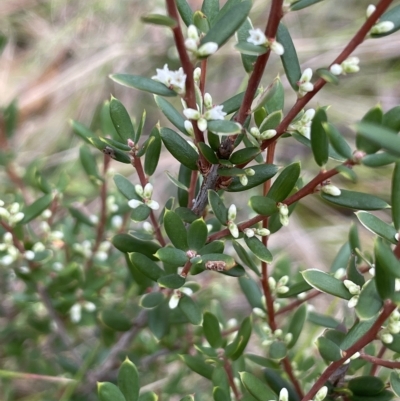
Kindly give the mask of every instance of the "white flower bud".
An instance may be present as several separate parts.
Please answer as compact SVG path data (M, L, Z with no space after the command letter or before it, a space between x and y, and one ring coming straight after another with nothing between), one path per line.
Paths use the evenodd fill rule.
M193 76L195 82L198 82L200 80L201 76L201 69L202 68L198 67L194 69Z
M270 130L267 130L260 134L262 135L260 136L262 140L267 140L273 138L277 134L276 130L272 129L268 129Z
M85 310L89 312L92 312L96 310L96 305L92 302L86 301L83 306L84 306Z
M13 238L12 233L8 232L4 233L3 237L3 241L7 244L12 244L13 240Z
M192 123L188 120L185 120L184 125L185 129L188 134L192 136L194 135L194 131Z
M16 202L14 202L10 207L9 211L10 211L11 214L15 214L19 212L20 208L20 205Z
M264 318L266 316L265 312L260 308L256 307L254 308L253 309L253 313L257 316L261 318Z
M287 333L284 337L284 341L287 345L288 344L292 341L293 337L293 334L291 333Z
M301 76L300 81L302 83L309 82L311 80L313 73L311 68L306 68L308 69L305 69Z
M201 45L197 51L197 55L201 57L209 56L210 55L215 53L218 49L218 44L214 42L208 42L202 45Z
M322 401L326 396L328 392L328 390L327 386L323 386L317 393L315 397L315 401Z
M253 127L250 129L250 133L253 137L258 138L260 137L260 132L258 128L257 127Z
M29 260L33 260L35 256L35 253L33 251L29 250L28 249L25 253L25 259Z
M286 285L287 284L289 280L289 276L285 275L281 277L278 281L278 286L282 285Z
M239 236L239 232L238 228L236 224L232 222L231 221L228 225L228 228L231 234L234 238L238 238Z
M325 193L332 196L340 196L341 194L341 190L337 187L331 184L326 185L322 186L321 190Z
M159 208L159 203L153 200L148 200L146 203L146 204L150 209L154 210L158 210Z
M10 223L12 224L20 222L24 217L24 213L23 212L19 212L15 214L10 216L9 219Z
M194 40L199 40L198 30L197 29L195 25L189 25L187 32L187 37Z
M337 64L333 64L330 68L330 72L334 75L341 75L343 71L343 67L342 69L341 65Z
M262 229L256 229L256 234L262 236L266 236L270 235L270 230L269 230L265 228L260 228Z
M308 109L304 114L301 120L306 123L312 121L315 115L315 109Z
M390 344L392 343L394 339L392 334L385 332L379 335L380 338L383 343Z
M274 41L270 41L269 46L271 50L271 51L280 56L284 54L284 47L280 43L275 40Z
M181 295L180 291L175 291L173 295L171 297L169 301L169 307L170 309L174 309L178 306L181 296Z
M288 401L289 397L288 390L286 388L282 388L280 391L279 396L279 401Z
M122 216L116 215L111 218L111 224L113 228L120 229L118 228L122 227L123 222L123 218L121 217Z
M194 120L198 120L201 116L199 111L194 109L188 108L187 108L183 110L183 113L187 119Z
M206 131L207 127L207 120L205 118L201 117L202 118L199 118L197 122L197 127L198 125L199 130L203 132Z
M19 272L23 274L29 274L30 272L30 268L27 266L20 266L19 268Z
M359 299L359 295L356 295L352 297L348 302L348 307L351 308L355 307L357 304Z
M206 120L223 120L227 113L226 114L223 110L223 106L221 105L217 105L215 106L214 106L210 109L205 112L204 117Z
M279 210L280 215L283 216L288 216L289 212L288 207L287 205L283 203L279 203L277 206Z
M289 287L285 286L281 286L279 287L278 287L276 291L278 292L276 293L283 294L284 294L288 292L289 291Z
M71 321L74 323L78 323L81 319L81 306L78 302L71 307L71 308L69 312Z
M44 219L49 219L52 215L52 214L51 210L47 209L46 209L42 212L41 217Z
M371 4L367 7L366 12L366 17L368 18L374 13L376 9L375 5Z
M143 196L144 191L142 186L138 184L136 185L135 186L135 191L140 197L144 197Z
M373 34L380 34L388 32L392 30L395 26L395 24L391 21L383 21L376 24L372 27L371 32Z
M246 186L248 183L248 179L246 175L240 175L239 177L240 183L244 186Z
M10 255L4 255L0 260L0 264L4 266L7 266L14 262L14 258Z
M252 176L256 174L255 173L254 169L250 168L248 168L244 170L246 175L248 176Z
M205 93L204 96L204 104L207 109L212 108L213 104L211 95L209 93Z
M343 283L346 287L350 293L350 294L355 295L361 294L360 293L360 286L356 284L350 280L344 280Z
M230 221L234 221L236 217L237 213L237 210L235 204L233 204L229 207L228 212L228 220Z
M144 188L143 193L143 197L147 199L150 199L153 193L153 185L151 183L147 183Z
M154 231L153 226L148 222L144 222L143 225L143 229L148 233L152 234Z
M282 226L286 226L285 227L289 225L289 218L288 216L280 215L280 224L281 222Z
M245 230L243 231L245 235L249 238L253 237L255 234L254 230L250 228L245 228L247 229L243 229Z
M340 268L334 273L334 277L338 279L339 279L343 278L346 274L346 269L344 268Z
M268 283L271 290L275 290L276 286L276 280L271 276L269 277L268 278Z

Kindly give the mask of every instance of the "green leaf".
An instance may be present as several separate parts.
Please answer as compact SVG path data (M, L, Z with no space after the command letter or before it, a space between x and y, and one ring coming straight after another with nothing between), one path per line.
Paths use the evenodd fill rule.
M267 197L272 199L276 202L280 202L287 198L295 186L298 179L300 175L301 167L300 162L295 162L288 166L283 169L272 185L267 195Z
M123 394L117 386L111 383L107 382L98 382L97 384L97 388L98 394L100 401L126 401L126 400Z
M126 357L123 363L122 363L118 372L118 386L121 391L125 397L125 401L137 401L139 397L140 384L139 379L139 375L136 366Z
M310 285L320 291L326 293L345 299L349 300L352 296L344 285L342 281L326 273L319 270L314 269L310 269L305 271L301 272L304 278L308 283Z
M154 96L156 103L157 104L159 108L171 123L176 127L183 133L187 136L187 132L184 125L185 120L181 113L169 102L163 98L159 96Z
M239 43L248 43L247 40L249 36L249 29L253 29L253 25L249 17L243 23L238 30L236 34L236 38ZM253 70L257 57L252 55L241 53L241 57L242 63L244 68L247 73L251 73ZM241 106L239 104L239 106L237 109ZM226 112L225 107L224 110Z
M154 262L148 257L142 254L137 252L132 252L129 256L131 263L142 273L146 276L150 278L151 280L156 281L161 277L165 275L165 272Z
M188 243L189 249L199 251L206 243L208 232L207 226L202 218L201 218L194 221L189 227L187 237L188 235Z
M143 23L159 25L168 27L172 28L176 26L177 24L176 20L168 16L160 14L150 14L142 16L141 15L141 20Z
M140 306L147 309L151 309L158 306L159 305L164 301L165 297L163 293L161 292L152 292L143 295L140 300Z
M389 35L399 30L400 28L400 5L397 5L387 11L381 16L379 20L382 21L390 21L394 23L394 27L391 30L384 33L376 34L371 34L372 39L373 38L377 38Z
M221 223L221 224L226 225L228 220L228 210L225 206L219 195L213 190L208 190L208 197L209 203L215 216Z
M360 376L349 380L348 384L348 388L354 395L367 396L373 396L378 394L383 391L385 387L385 383L380 378L373 376Z
M219 12L219 0L204 0L202 6L201 10L207 17L210 22L211 27L212 26L214 21L216 18Z
M254 308L259 308L263 310L265 309L261 299L262 298L262 294L258 284L251 278L247 276L243 276L239 278L239 284L251 307Z
M317 75L323 79L328 83L335 84L333 85L338 85L339 83L339 78L335 75L329 70L324 68L320 68L315 71Z
M45 210L49 207L52 202L53 198L53 194L45 194L45 195L39 198L31 204L29 206L25 206L22 210L22 213L24 213L24 216L22 220L18 222L18 225L23 225L28 223L34 219L38 216Z
M261 215L268 216L269 216L277 212L278 210L276 203L276 201L268 197L262 196L254 196L252 197L251 197L248 204L255 212Z
M290 342L287 344L287 348L293 348L293 347L297 342L302 331L307 317L307 306L308 305L304 304L297 309L290 320L287 332L292 334L292 338Z
M285 358L287 354L287 349L286 344L279 340L276 340L271 343L269 347L268 354L269 358L270 358L275 361L279 361Z
M185 251L189 250L188 249L187 234L186 229L183 222L179 216L173 211L167 210L164 216L164 226L167 234L172 243L175 247Z
M383 115L382 124L386 127L394 131L399 132L400 130L400 106L395 106Z
M168 88L163 84L152 79L140 76L135 75L123 74L113 74L109 76L112 80L124 86L137 89L155 94L163 96L172 97L178 94L172 90Z
M203 142L198 142L198 146L200 151L209 163L214 164L218 164L218 159L213 149Z
M352 151L350 147L341 134L333 124L329 123L322 123L323 127L329 138L331 144L335 151L346 159L352 159Z
M283 116L283 114L282 110L276 110L267 116L262 122L259 128L260 132L263 132L270 129L274 129L279 125L282 120Z
M347 350L369 331L375 322L378 316L376 316L368 320L359 321L355 323L341 343L340 348L343 350Z
M143 204L140 205L131 211L131 218L134 222L138 222L146 220L149 216L151 212L151 210L147 205Z
M207 33L210 27L210 25L207 16L201 11L195 11L195 13L193 15L193 23L196 27L201 33Z
M320 326L334 329L338 327L339 323L337 320L329 316L324 315L313 312L308 313L308 322L310 322L316 325Z
M216 316L210 312L205 312L203 316L203 331L206 338L209 344L214 348L218 348L222 347L223 343L223 339L221 333L219 322Z
M244 164L249 162L255 158L261 152L259 148L257 147L246 147L235 152L230 156L229 161L234 164Z
M368 167L373 167L371 168L385 166L392 163L400 161L399 156L394 156L385 152L380 152L375 154L367 155L363 158L362 157L361 163Z
M214 368L211 364L205 362L203 358L199 356L185 355L180 355L180 356L183 361L190 369L211 381Z
M174 177L167 171L165 171L166 174L169 180L176 186L181 189L185 191L188 191L188 189L184 184Z
M239 133L242 129L240 125L237 123L233 121L223 120L212 120L207 122L207 128L211 131L215 133L226 135L230 135L232 134Z
M270 389L268 385L263 382L255 376L250 373L246 372L239 372L240 378L243 384L246 389L256 400L260 401L264 401L268 399L276 400L276 396L274 392Z
M341 351L338 345L337 345L332 341L325 337L321 336L317 340L316 344L319 352L322 357L323 358L327 361L331 362L340 360L342 358Z
M182 19L186 26L192 25L193 21L193 12L190 6L186 0L176 0L178 11Z
M397 233L396 229L392 226L383 221L377 217L367 212L360 211L355 213L362 225L370 231L394 244L397 242L395 238L396 233ZM395 204L393 202L393 207Z
M229 393L218 386L217 386L213 388L213 397L214 401L231 401L231 398Z
M169 319L170 311L168 303L164 302L152 309L147 311L148 315L148 325L150 330L154 335L159 340L167 334L169 329Z
M6 135L8 139L12 138L17 128L19 113L17 101L15 98L3 111L4 126ZM4 35L3 37L0 32L0 55L1 55L4 43L3 41Z
M112 244L119 250L125 253L138 252L144 255L153 260L157 259L153 256L161 246L156 243L151 241L144 241L133 236L128 234L116 234L111 240Z
M282 388L287 388L289 395L289 401L300 401L300 399L293 387L289 382L283 379L279 373L279 369L275 370L267 367L264 371L264 376L267 383L274 392L278 395ZM277 397L272 398L276 399Z
M381 147L391 154L395 156L400 157L400 136L394 131L381 125L374 124L369 122L363 122L356 124L356 127L358 135L366 139L373 144L377 145Z
M146 152L145 156L144 171L147 176L152 176L156 169L159 161L161 150L161 140L158 128L154 127L151 132L150 136L151 140L149 142Z
M257 45L252 44L246 41L240 41L234 46L236 50L237 50L243 55L259 56L265 53L269 50L269 48L265 46ZM247 32L247 37L249 37L249 35Z
M395 292L395 282L394 278L400 278L400 262L393 253L389 247L379 238L375 242L374 250L375 256L375 278L377 290L382 299L392 299Z
M70 120L70 122L72 129L76 135L77 135L86 142L90 144L89 138L94 136L95 134L88 128L84 125L79 122L74 120Z
M243 102L245 92L240 92L242 93L237 94L223 102L220 106L223 106L223 111L227 113L227 115L237 111L240 107Z
M392 178L391 194L392 210L392 217L394 226L397 231L400 231L400 162L397 162L394 168Z
M223 8L220 12L215 19L214 24L207 33L201 40L201 45L210 42L214 42L218 44L219 48L237 31L246 19L250 11L251 7L251 1L245 0L237 4L233 5L229 10L223 13Z
M131 149L129 146L124 144L120 142L120 139L116 140L109 138L100 137L99 139L103 142L111 147L125 152L129 152Z
M234 248L236 253L239 257L243 263L256 273L260 277L260 273L258 268L252 258L247 252L242 245L236 241L232 241L232 244Z
M235 177L232 182L228 187L227 191L232 192L237 192L244 191L257 186L263 183L271 178L277 173L278 167L272 164L264 164L258 165L251 166L255 173L253 176L248 176L248 181L247 185L243 186L240 182L239 178Z
M305 292L313 288L304 280L302 276L301 275L301 280L298 282L289 286L289 291L283 294L278 294L279 299L280 298L284 298L293 297L297 295Z
M183 295L179 302L178 306L182 312L187 318L191 324L196 325L201 325L203 317L202 314L201 310L197 304L196 304L192 298L186 295Z
M311 126L311 147L316 163L321 167L327 163L329 155L329 144L328 137L322 124L327 121L326 111L322 108L318 108L312 121Z
M155 255L158 258L163 262L177 267L182 266L184 266L188 259L186 252L182 251L182 250L170 247L159 248Z
M292 88L296 91L298 91L298 86L297 82L301 79L301 70L295 48L289 32L284 24L280 23L278 27L277 33L276 37L278 42L284 46L284 52L281 56L281 60L288 80Z
M109 106L110 116L112 120L114 126L118 134L122 141L122 142L126 144L128 139L134 140L135 134L131 119L126 109L122 103L117 99L111 96L111 100Z
M188 168L192 170L198 170L197 161L199 156L195 150L180 136L174 131L168 128L161 128L161 138L164 144L170 153L182 164Z
M252 329L252 321L251 316L244 319L237 333L235 338L225 349L225 355L234 361L238 359L243 353L247 345L251 335Z
M370 123L378 125L382 125L383 113L382 108L378 105L368 111L364 116L361 121L361 123ZM367 139L362 136L361 137L357 131L356 140L356 145L357 149L361 150L367 153L367 154L371 154L377 152L380 148L380 146L374 143L372 143Z
M383 303L377 291L377 290L374 278L365 283L362 288L359 297L355 310L359 318L363 320L368 320L376 316L382 307Z
M392 371L390 375L390 384L392 388L392 389L399 398L400 396L400 375L396 371Z
M341 189L341 196L333 196L323 193L321 193L322 198L335 205L347 208L355 209L368 210L378 210L388 208L390 207L385 201L375 196L370 194L351 191Z
M177 289L182 287L185 283L185 278L178 274L169 274L171 275L166 275L161 277L157 280L158 284L162 287L173 289Z
M146 120L146 110L143 110L139 124L137 124L137 128L134 142L137 143L139 143L143 130L144 125ZM138 153L137 152L137 156L140 157Z
M100 312L99 317L102 323L109 328L116 331L128 331L132 326L131 321L123 314L118 311L114 309L106 309Z
M291 4L290 9L291 11L295 11L308 7L321 1L323 0L300 0Z
M186 223L192 224L191 223L198 219L198 216L193 212L189 209L185 207L179 207L175 209L176 214Z
M268 263L272 262L273 258L272 254L271 253L266 247L256 236L249 238L246 235L244 238L247 245L254 255L259 259L264 262Z
M383 391L376 395L372 396L363 396L355 395L351 396L351 401L388 401L392 400L394 395L391 391L387 390L383 390Z
M79 222L83 224L87 225L91 227L94 227L95 225L88 215L84 214L83 212L78 209L71 206L68 209L72 217L73 217Z
M184 397L179 400L181 401L194 401L194 396L192 395L188 395L184 396Z

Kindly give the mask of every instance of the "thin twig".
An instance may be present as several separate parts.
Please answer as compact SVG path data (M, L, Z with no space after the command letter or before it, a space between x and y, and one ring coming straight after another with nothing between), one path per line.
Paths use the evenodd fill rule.
M400 362L396 361L390 361L386 360L363 353L360 353L360 358L372 363L373 363L373 366L381 366L392 369L400 369Z
M382 345L376 357L370 357L376 360L381 361L384 354L386 350L386 346ZM371 368L370 373L371 376L375 376L377 372L378 366L385 366L370 360L369 361L373 363ZM362 359L369 360L364 356L368 356L369 358L369 355L363 354L360 356Z
M75 380L70 378L62 377L51 376L31 373L14 372L5 370L0 370L0 377L10 379L18 379L29 380L53 382L61 384L66 384L75 383Z
M224 369L227 375L229 384L235 396L236 400L240 400L241 396L239 390L236 385L234 379L232 372L232 368L227 358L224 358Z

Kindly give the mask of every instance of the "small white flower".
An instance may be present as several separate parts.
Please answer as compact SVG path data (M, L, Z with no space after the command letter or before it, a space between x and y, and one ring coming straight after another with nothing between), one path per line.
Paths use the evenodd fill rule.
M335 75L341 75L343 71L343 69L341 65L337 64L333 64L330 68L330 72Z
M288 292L289 291L289 287L285 286L281 286L277 288L276 292L280 294L284 294Z
M276 281L271 275L268 279L268 283L270 288L272 291L275 290L276 286Z
M154 210L158 210L159 208L159 203L153 200L150 199L146 201L146 205L151 209Z
M46 209L42 212L41 217L44 219L49 219L52 215L52 214L51 210L47 209Z
M250 130L250 134L257 139L261 138L260 137L260 132L258 128L256 127L252 127Z
M197 125L200 131L204 132L205 130L206 132L207 126L207 120L204 118L202 117L197 120Z
M198 30L197 29L195 25L190 25L188 26L187 35L189 39L190 39L197 40L195 41L199 40Z
M123 222L123 218L119 215L114 215L111 219L111 223L112 227L118 229L122 227Z
M228 114L223 111L223 106L221 105L215 105L217 106L213 106L211 109L207 110L204 116L207 120L224 120L224 117Z
M212 98L210 94L209 93L205 93L204 96L204 104L207 109L208 109L212 108L213 104Z
M284 341L287 345L288 344L292 341L293 337L293 334L289 332L290 333L287 333L284 337Z
M254 29L250 29L249 32L250 36L247 38L247 42L251 43L255 45L264 45L268 42L264 32L260 31L262 30L258 28Z
M387 332L381 331L383 332L379 333L379 337L383 343L387 344L391 344L393 341L394 340L393 335Z
M95 311L96 309L96 305L92 302L86 301L83 306L86 311L91 312Z
M170 309L174 309L178 306L180 299L182 296L181 292L179 290L175 290L169 301L169 307Z
M266 314L265 313L261 308L256 307L254 308L253 309L253 313L257 316L261 318L265 318Z
M238 238L239 236L239 231L237 225L233 222L229 222L228 227L229 230L231 234L234 238Z
M13 240L13 238L12 233L8 232L4 233L3 237L3 241L7 244L12 244Z
M372 4L368 5L368 6L366 10L366 17L368 18L375 12L376 8L376 6Z
M249 228L245 228L247 229L243 229L245 230L243 231L245 235L249 238L253 237L255 234L255 233L254 229Z
M143 187L139 184L138 184L136 185L135 186L135 192L141 197L143 197L143 193L144 193Z
M246 175L249 176L254 176L255 174L255 173L254 169L250 168L248 168L244 170Z
M287 205L283 203L279 203L277 206L279 210L280 215L284 216L288 216L289 212Z
M280 56L284 54L284 49L283 45L278 42L275 40L270 40L269 42L269 46L271 50L271 51Z
M79 303L75 303L71 308L69 312L71 321L74 323L78 323L81 319L81 313L82 309L80 304Z
M27 266L20 266L18 269L21 274L29 274L30 272L30 268Z
M360 293L360 286L356 284L350 280L344 280L343 283L346 287L350 293L350 294L355 295L359 295Z
M235 220L237 213L237 209L235 205L233 204L229 207L228 212L228 220L233 221Z
M343 73L354 73L359 71L360 69L360 67L358 65L360 61L358 57L349 57L349 58L342 62L341 64L342 70L343 68Z
M144 222L143 224L143 228L147 233L152 234L154 231L153 226L148 222Z
M359 295L354 295L348 302L348 307L351 308L355 307L357 304L359 299Z
M35 256L35 253L33 251L29 250L28 249L25 253L25 259L29 260L33 260Z
M205 43L198 48L196 55L202 57L208 56L215 53L218 49L218 44L214 42L209 42Z
M299 97L303 97L305 94L314 90L314 86L313 85L310 81L312 77L313 73L311 68L306 68L308 69L305 69L298 83L299 89L298 93Z
M148 199L152 197L153 191L153 185L151 183L147 183L144 188L143 193L143 198L144 198Z
M322 186L321 190L325 193L332 196L340 196L341 194L341 190L337 187L331 184L326 185Z
M108 256L109 255L105 252L103 251L99 251L95 253L95 258L99 261L103 261L107 260Z
M132 207L130 208L134 209L143 204L143 202L135 199L131 199L128 203L129 207Z
M380 34L388 32L392 30L395 26L395 24L391 21L381 21L383 22L379 22L372 27L371 32L373 34Z
M185 87L186 76L184 73L182 68L176 71L170 71L166 63L162 69L156 69L157 75L153 76L152 79L161 83L178 93L184 93Z
M286 388L282 388L280 391L279 396L279 401L288 401L289 396L288 391Z
M4 255L0 260L0 264L4 266L7 266L14 262L15 259L10 255Z
M57 271L61 271L63 268L64 267L62 263L58 262L54 262L52 265L53 270Z

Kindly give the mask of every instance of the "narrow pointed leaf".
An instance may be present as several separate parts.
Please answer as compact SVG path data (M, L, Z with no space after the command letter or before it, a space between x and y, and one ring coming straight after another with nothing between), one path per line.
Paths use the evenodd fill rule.
M399 132L400 130L400 106L395 106L383 115L382 124L386 127L394 131Z
M186 26L193 24L193 12L190 6L186 0L176 0L178 11L182 19Z
M137 252L132 252L129 256L131 263L143 274L151 279L151 280L156 281L166 273L153 261L148 257L142 254Z
M219 10L219 0L204 0L201 10L207 17L210 22L211 27L212 26L214 21L216 18L218 14Z
M315 160L318 165L322 167L327 163L329 155L329 143L328 138L323 125L327 120L326 111L322 108L318 108L312 121L311 126L311 147Z
M398 372L394 371L392 371L390 375L390 384L392 389L399 398L400 396L400 375Z
M168 236L174 246L185 251L188 250L187 235L186 229L183 222L179 216L173 211L167 210L164 216L164 226Z
M163 98L159 96L155 96L155 101L159 108L171 123L183 133L187 135L187 132L184 125L185 119L179 111L169 102Z
M288 166L283 169L272 185L267 195L267 197L272 199L276 202L280 202L287 198L294 187L300 175L301 167L300 162L295 162Z
M307 281L309 285L322 292L326 293L345 299L349 300L352 296L347 289L341 280L335 278L326 273L319 270L314 269L310 269L302 272L303 277Z
M282 110L276 110L267 116L262 122L259 128L260 132L263 132L270 129L274 129L279 125L282 120L283 116L283 114Z
M252 329L252 321L251 317L247 317L242 322L239 330L236 335L235 339L225 349L225 355L234 361L238 359L243 353L247 345L251 335Z
M397 242L395 238L396 233L397 233L396 229L392 226L383 221L377 217L367 212L361 211L355 213L361 224L370 231L383 238L394 244Z
M208 197L209 203L212 209L215 216L221 223L221 224L226 225L228 220L228 210L225 206L219 195L214 191L209 189L208 193Z
M182 164L188 168L192 170L198 170L197 161L199 156L197 152L180 136L174 131L168 128L161 128L161 137L164 144L170 153Z
M76 135L77 135L86 142L90 144L91 144L89 138L95 136L94 132L81 123L77 121L73 120L70 120L70 122L72 129Z
M153 175L157 167L159 161L161 150L161 139L158 128L154 127L151 132L150 137L151 139L148 145L145 155L144 170L147 176L151 176Z
M126 400L123 394L117 386L109 382L98 382L97 385L97 390L99 398L100 401L126 401Z
M273 258L273 257L271 253L266 247L257 237L253 237L249 238L245 236L245 241L246 243L249 248L257 258L264 262L268 263L272 262Z
M201 11L196 11L193 15L193 25L195 25L198 30L202 33L207 33L210 27L210 24L208 19L206 15Z
M301 79L301 71L297 55L297 53L292 40L289 32L287 28L284 24L280 23L278 28L277 35L277 41L284 46L284 52L281 56L281 60L287 77L290 84L292 88L296 91L298 90L298 86L297 82Z
M308 7L321 1L323 0L300 0L295 2L291 5L290 9L291 11L295 11Z
M245 92L242 92L228 99L221 104L223 107L223 111L227 113L228 115L238 110L243 102L243 100Z
M391 196L392 208L392 217L394 226L397 231L400 232L400 162L397 162L394 168L392 178Z
M112 80L124 86L141 90L162 96L170 97L178 95L172 90L168 88L163 84L152 79L140 76L135 75L123 74L113 74L109 76Z
M350 147L341 134L333 124L329 123L323 123L323 126L329 138L331 144L335 151L346 159L350 159L352 156L352 151Z
M235 177L232 182L228 187L227 191L231 192L235 192L244 191L259 185L271 178L277 173L278 167L272 164L263 164L261 165L257 165L251 166L255 173L253 176L248 176L248 181L247 185L243 186L240 182L239 178Z
M379 104L368 111L364 116L361 121L361 123L370 123L378 125L382 125L383 113L382 109ZM364 151L368 154L376 153L380 149L379 145L375 143L371 143L368 139L361 136L357 131L356 140L356 145L357 149Z
M196 145L198 145L200 151L209 163L214 164L218 164L218 159L213 149L203 142L200 142Z
M141 21L144 23L158 25L165 26L171 28L176 27L177 23L174 19L168 16L161 14L149 14L141 17Z
M246 297L249 303L252 308L259 308L264 310L265 308L262 302L262 294L259 285L251 278L247 276L239 277L239 283L242 291Z
M376 167L386 166L386 165L400 161L400 155L398 156L394 156L386 152L379 152L379 153L367 155L363 158L362 157L361 163L366 166L369 167L375 168Z
M369 331L375 322L378 316L376 316L368 320L364 320L356 322L347 334L340 345L341 350L347 350Z
M259 276L260 276L260 272L258 267L256 265L252 258L240 243L236 241L232 241L232 244L235 250L235 251L243 263L252 270Z
M124 396L126 401L137 401L139 397L140 384L138 371L135 365L126 357L123 363L122 363L118 372L118 386Z
M18 224L19 225L27 224L38 216L45 210L49 207L53 199L53 195L51 194L45 194L45 195L40 198L39 198L31 204L23 208L22 211L24 213L24 217L23 218Z
M202 314L201 310L199 307L192 298L186 295L183 295L179 302L179 305L178 305L180 309L190 322L194 325L200 325L202 322L203 317Z
M202 218L196 220L189 226L188 233L188 245L189 249L199 251L205 244L207 239L208 233L207 225Z
M308 305L304 304L297 309L291 318L289 324L287 332L292 334L292 338L288 344L287 345L288 349L293 348L293 347L297 342L303 329L307 316L307 306Z
M267 384L263 382L255 376L250 373L246 372L239 372L240 378L243 384L246 389L256 400L260 401L264 401L268 399L271 400L275 400L277 395L271 390Z
M391 249L389 245L388 245L383 241L378 238L375 243L375 247L374 251L375 253L376 263L379 264L379 268L382 272L386 272L386 276L392 275L397 278L400 278L400 262L394 254Z
M266 47L259 45L255 45L246 41L240 41L234 46L236 50L237 50L243 55L257 56L261 55L265 53L270 49ZM249 37L249 35L246 36Z
M210 345L214 348L219 348L223 345L223 340L220 329L219 322L216 316L210 312L205 312L203 316L203 331L206 338Z
M341 196L334 196L323 193L321 193L322 198L333 204L347 208L353 209L368 210L378 210L387 208L391 207L383 200L375 196L370 194L351 191L345 190L341 190Z
M126 143L128 139L134 140L135 134L131 119L126 109L122 103L116 98L112 97L109 106L110 115L114 126L117 132L123 143Z

